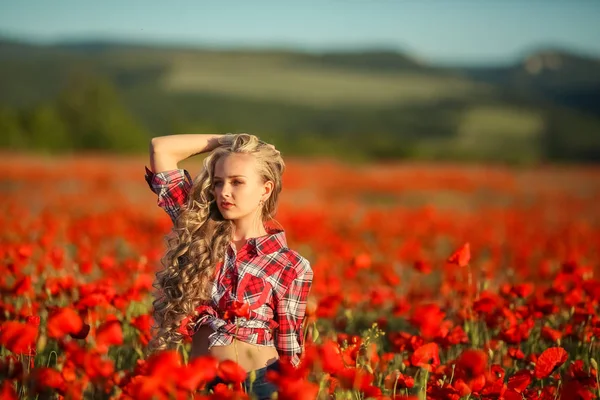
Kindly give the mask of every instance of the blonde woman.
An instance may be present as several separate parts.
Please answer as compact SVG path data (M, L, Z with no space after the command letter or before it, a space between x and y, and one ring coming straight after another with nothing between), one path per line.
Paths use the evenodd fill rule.
M146 168L146 180L152 191L158 195L158 203L172 219L174 226L167 238L168 249L162 261L164 268L157 273L154 286L158 291L154 303L154 335L148 346L150 352L173 347L188 335L192 337L191 358L209 354L220 360L234 360L248 372L247 386L250 380L250 371L255 371L256 380L252 384L254 394L261 398L268 398L277 388L263 377L268 369L277 369L283 358L297 367L303 353L303 325L307 299L313 279L313 273L309 261L287 246L285 230L270 226L276 211L285 165L279 151L251 134L175 135L152 138L150 149L150 170ZM193 181L187 170L178 168L178 162L191 156L207 152L201 173ZM209 387L219 382L218 377Z

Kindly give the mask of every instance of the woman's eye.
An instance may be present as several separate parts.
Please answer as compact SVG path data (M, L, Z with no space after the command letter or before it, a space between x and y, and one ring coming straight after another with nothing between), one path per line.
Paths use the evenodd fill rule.
M233 181L232 183L237 185L238 184L242 184L245 182L239 181ZM219 186L223 184L223 182L216 182L215 181L214 186Z

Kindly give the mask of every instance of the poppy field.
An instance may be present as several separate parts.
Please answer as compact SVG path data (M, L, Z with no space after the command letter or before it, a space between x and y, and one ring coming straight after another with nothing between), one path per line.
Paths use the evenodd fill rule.
M522 169L499 166L401 163L355 166L322 160L287 159L277 219L286 231L288 245L309 260L315 274L304 325L305 353L299 369L286 365L268 377L280 385L278 398L294 400L323 399L591 399L600 397L600 167L552 166ZM2 230L0 244L0 399L249 399L240 386L246 375L234 361L219 362L209 357L189 359L190 341L173 350L146 357L144 350L150 337L152 286L172 223L143 179L147 157L86 156L58 158L5 154L0 160ZM203 386L217 375L226 382L209 394ZM195 177L200 170L200 159L180 162Z

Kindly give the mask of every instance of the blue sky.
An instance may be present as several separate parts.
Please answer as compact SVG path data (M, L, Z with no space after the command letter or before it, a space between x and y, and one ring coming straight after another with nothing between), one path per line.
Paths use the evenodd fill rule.
M315 0L213 0L209 1L195 0L152 1L148 0L0 0L0 35L46 43L67 39L109 39L205 46L266 47L288 47L311 51L332 49L381 48L403 50L425 61L437 63L484 63L509 62L540 46L557 46L600 57L600 0Z

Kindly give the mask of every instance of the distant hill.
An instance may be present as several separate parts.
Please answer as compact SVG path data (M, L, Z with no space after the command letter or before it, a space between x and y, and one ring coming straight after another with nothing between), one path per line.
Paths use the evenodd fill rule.
M547 49L535 52L524 57L518 64L507 67L497 68L466 68L461 71L467 77L500 86L510 90L531 92L556 103L587 112L600 116L600 58L590 58L556 49Z
M10 114L54 103L68 87L73 91L75 77L85 76L87 80L104 80L111 84L127 110L145 131L147 137L179 132L253 132L274 142L289 154L333 154L354 159L383 158L469 159L528 163L547 160L600 161L600 61L558 50L538 51L527 56L516 65L496 67L444 67L425 64L406 54L384 50L353 52L306 53L280 50L222 50L88 41L42 46L0 38L0 105Z

